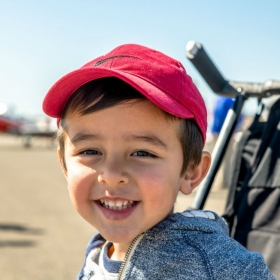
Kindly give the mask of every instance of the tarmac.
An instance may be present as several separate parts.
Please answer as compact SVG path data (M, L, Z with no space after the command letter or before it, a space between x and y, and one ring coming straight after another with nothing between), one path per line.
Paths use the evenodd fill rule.
M56 145L49 139L32 139L31 147L25 149L22 138L8 135L0 134L0 196L1 200L0 207L0 279L11 280L64 280L75 279L77 273L83 265L85 249L87 243L96 230L85 222L74 210L69 200L66 182L60 169L56 155ZM227 190L215 187L210 193L204 208L222 214L224 209ZM191 206L195 193L188 196L179 193L175 207L175 211L182 211Z

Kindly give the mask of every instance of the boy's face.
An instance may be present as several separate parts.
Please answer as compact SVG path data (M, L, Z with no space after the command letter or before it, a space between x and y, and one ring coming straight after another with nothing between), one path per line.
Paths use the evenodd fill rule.
M129 243L139 234L144 232L162 220L170 214L184 178L180 175L183 162L183 154L181 145L178 138L180 127L180 121L168 120L164 113L149 101L136 101L121 104L86 115L80 116L74 113L67 116L67 129L65 137L65 160L68 171L64 170L72 203L80 215L100 232L106 239L116 243Z

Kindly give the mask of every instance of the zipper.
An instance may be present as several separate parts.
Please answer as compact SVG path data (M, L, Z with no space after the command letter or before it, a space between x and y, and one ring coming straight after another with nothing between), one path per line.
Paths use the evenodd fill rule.
M123 273L125 270L125 268L134 251L134 250L142 238L143 238L144 234L144 233L140 234L138 236L134 238L127 251L124 259L119 270L117 280L121 280L123 275Z

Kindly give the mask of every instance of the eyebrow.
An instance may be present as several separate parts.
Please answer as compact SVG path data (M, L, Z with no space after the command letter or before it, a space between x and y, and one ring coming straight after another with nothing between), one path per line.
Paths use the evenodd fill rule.
M99 134L89 134L81 132L79 133L78 133L70 140L72 144L76 145L76 144L87 141L96 140L104 140L104 138Z
M133 134L125 136L125 140L130 141L139 141L146 142L158 147L164 148L166 150L168 149L167 145L161 140L156 136L154 135L136 135Z
M129 134L124 137L124 140L129 141L137 141L149 143L157 147L160 147L165 149L166 150L168 149L167 145L155 135L139 135ZM82 132L79 132L71 139L70 140L72 144L76 145L82 142L90 141L95 140L105 140L105 139L102 135L98 134L90 134Z

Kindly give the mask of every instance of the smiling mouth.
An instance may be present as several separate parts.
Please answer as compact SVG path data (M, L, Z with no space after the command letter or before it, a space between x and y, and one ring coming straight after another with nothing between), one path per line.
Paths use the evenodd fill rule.
M127 209L133 207L137 204L137 201L127 200L108 201L103 199L100 199L99 202L102 207L112 210L122 210Z

